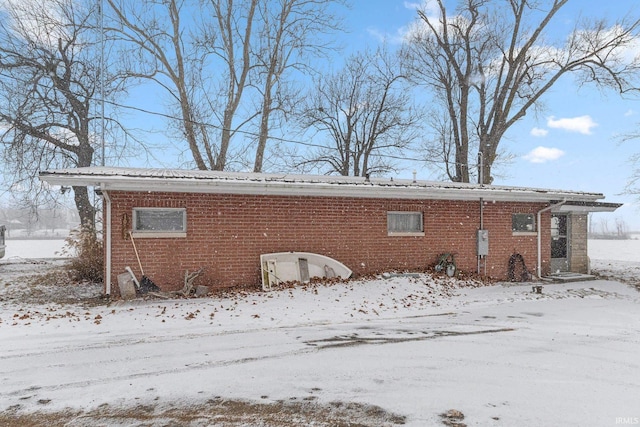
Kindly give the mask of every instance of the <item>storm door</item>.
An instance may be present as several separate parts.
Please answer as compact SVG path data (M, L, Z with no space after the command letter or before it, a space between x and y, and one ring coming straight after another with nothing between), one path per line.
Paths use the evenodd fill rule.
M569 252L570 246L568 228L568 218L567 214L552 214L551 219L551 273L565 272L569 271Z

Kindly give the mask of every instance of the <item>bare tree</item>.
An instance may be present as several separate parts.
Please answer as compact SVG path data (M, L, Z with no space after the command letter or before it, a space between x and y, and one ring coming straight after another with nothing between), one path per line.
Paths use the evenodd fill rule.
M153 0L142 2L131 0L107 0L114 19L107 30L122 42L124 66L130 69L129 77L153 82L164 91L180 113L173 123L186 141L198 169L224 170L243 153L250 151L250 144L257 143L254 160L254 171L262 171L273 114L285 113L293 102L288 79L293 72L308 70L309 58L320 53L326 46L319 36L336 29L339 21L330 13L332 4L340 4L345 0L207 0L199 2L184 0ZM232 143L237 138L244 142ZM250 126L258 131L249 132Z
M374 53L366 52L349 57L343 70L318 79L313 93L308 96L301 119L303 128L312 128L325 138L325 146L319 149L303 162L328 167L328 172L344 175L364 176L386 172L393 169L392 163L388 160L390 156L401 154L419 135L418 125L420 116L413 106L413 100L406 88L402 86L403 78L399 73L396 57L387 53L385 49L380 49Z
M0 142L6 166L5 172L14 174L14 188L19 188L31 199L38 198L43 189L37 178L39 170L57 167L83 167L92 165L96 143L92 130L92 122L99 118L93 112L99 99L97 92L100 84L99 53L94 32L96 11L93 6L82 6L71 0L55 0L45 4L21 1L4 1L5 15L0 22L0 122L2 126ZM94 225L95 210L86 187L73 187L75 203L82 225Z
M425 145L423 149L425 155L425 159L431 161L435 167L441 167L443 171L442 175L452 181L460 181L459 177L463 175L466 169L457 166L461 164L458 159L465 156L463 148L456 145L456 141L455 137L456 131L446 112L438 109L432 109L426 116L426 125L429 130L425 139Z
M224 70L221 74L222 78L219 95L216 101L220 103L222 108L220 146L218 159L214 166L214 170L224 170L227 163L227 155L232 138L235 132L241 128L259 113L250 111L247 117L240 119L239 123L235 124L237 112L246 89L249 83L249 74L255 66L251 53L251 43L259 0L243 0L234 4L234 0L209 0L213 10L214 22L210 24L205 41L206 46L224 65Z
M640 202L640 152L632 154L628 160L631 171L625 187L624 193L636 196L636 200ZM640 131L637 129L640 128L640 123L636 123L636 130L620 135L619 138L620 143L626 143L630 141L637 141L640 137Z
M278 2L262 1L259 7L261 28L257 42L256 60L261 100L259 132L254 165L254 172L262 172L265 152L271 128L271 120L274 113L289 113L290 106L297 101L295 94L303 91L289 90L287 75L295 71L304 72L311 72L305 59L309 56L321 56L331 45L323 42L320 35L340 30L341 21L331 11L337 4L343 4L343 0L282 0Z
M631 169L631 174L629 178L625 187L625 193L637 196L639 201L640 199L640 153L635 153L630 157L629 161ZM622 141L627 142L625 141L635 140L640 138L640 132L634 132L633 133L627 134L622 137Z
M171 104L176 105L180 113L174 122L180 133L180 137L186 140L195 165L198 169L224 170L228 165L228 157L232 139L237 132L258 115L258 109L252 106L238 115L246 91L250 86L250 74L255 67L251 49L258 0L209 0L201 3L199 10L195 2L184 0L157 0L142 2L130 0L107 0L115 19L108 30L123 43L123 58L132 78L153 82L167 94Z
M492 183L492 168L499 155L498 147L506 131L540 103L541 99L564 74L572 73L578 80L578 84L592 83L624 92L638 90L637 80L640 62L638 57L627 58L625 49L630 48L637 38L640 20L626 17L611 25L602 20L579 22L564 42L554 44L546 36L557 13L569 0L555 0L548 2L525 0L464 0L454 16L448 14L443 0L435 0L439 9L438 16L432 17L426 9L418 10L419 20L410 35L404 49L405 64L414 82L427 88L432 94L434 103L440 105L449 124L441 128L443 148L454 152L456 156L442 156L453 163L450 176L453 181L470 182L470 166L476 159L471 154L472 149L477 149L480 157L477 172L479 183Z
M604 218L600 218L599 229L600 227L600 234L604 236L607 236L611 234L609 228L609 224L608 220Z
M619 218L621 217L616 217L615 219L616 235L618 238L628 238L629 233L628 226L624 220L625 219Z
M199 86L202 82L202 53L196 41L198 34L190 32L187 28L197 26L197 22L184 16L198 16L182 0L152 1L141 2L124 0L107 0L107 4L113 17L106 27L106 32L119 42L121 67L127 71L127 78L153 82L169 95L170 103L177 105L179 113L178 127L187 143L193 159L197 168L203 170L212 168L218 160L210 136L210 129L201 125L200 119L207 118L210 112L199 110L198 106L202 99L203 87ZM191 8L196 6L189 4Z

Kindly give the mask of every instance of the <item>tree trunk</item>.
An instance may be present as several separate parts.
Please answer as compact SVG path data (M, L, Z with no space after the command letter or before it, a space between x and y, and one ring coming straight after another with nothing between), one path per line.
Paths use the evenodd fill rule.
M215 164L213 170L220 171L225 170L226 164L226 160L231 138L231 129L233 114L235 114L228 109L224 112L223 124L223 128L221 132L220 150Z
M272 85L269 80L266 84L262 107L259 136L254 165L254 172L262 172L264 157L269 131L269 120L270 116L272 99L271 95ZM270 79L270 76L266 77Z
M484 147L485 147L484 151L479 151L478 156L479 161L477 166L478 174L478 183L488 185L493 182L493 178L491 174L492 170L492 166L495 160L495 148L492 148L491 144L485 144Z
M468 166L468 144L463 143L459 146L456 149L455 159L456 163L455 167L456 173L455 179L454 181L458 182L469 183L470 179Z
M88 189L87 187L77 186L73 186L74 196L75 205L78 211L80 218L81 223L81 227L89 229L95 227L95 210L90 201Z

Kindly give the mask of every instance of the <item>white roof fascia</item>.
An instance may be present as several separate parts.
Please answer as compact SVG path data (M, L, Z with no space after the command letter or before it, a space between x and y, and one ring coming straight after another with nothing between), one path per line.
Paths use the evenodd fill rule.
M580 213L603 212L613 212L623 205L622 204L610 203L601 203L603 204L598 204L582 206L576 205L564 205L552 210L552 212L569 212Z
M74 186L100 186L103 191L140 191L163 192L208 193L251 195L312 196L372 198L452 200L477 200L482 197L486 202L497 201L547 202L551 200L565 199L569 201L595 201L603 198L603 194L516 187L490 186L483 186L471 184L400 180L394 181L375 179L366 182L364 178L349 177L227 173L199 171L186 171L142 169L96 168L83 168L76 170L72 169L40 172L41 179L53 185Z

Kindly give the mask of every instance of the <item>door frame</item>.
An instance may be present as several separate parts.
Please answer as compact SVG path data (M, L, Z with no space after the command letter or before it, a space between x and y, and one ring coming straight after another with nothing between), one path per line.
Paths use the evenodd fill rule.
M571 232L571 217L569 213L551 213L550 236L550 260L551 274L571 271L570 258L571 244L570 240ZM564 256L557 256L558 252ZM564 227L562 223L564 220Z

